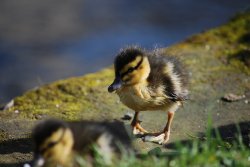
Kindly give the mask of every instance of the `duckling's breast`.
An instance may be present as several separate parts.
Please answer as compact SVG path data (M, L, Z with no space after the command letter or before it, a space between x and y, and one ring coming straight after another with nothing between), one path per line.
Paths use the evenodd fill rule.
M158 110L166 110L170 108L174 105L174 102L171 101L164 96L151 96L150 90L145 88L143 89L138 88L134 87L128 87L117 92L118 96L119 94L120 100L120 101L128 107L136 111Z
M147 104L147 100L137 95L135 91L133 89L129 88L125 89L127 90L124 90L117 92L120 98L120 101L128 107L134 110L139 111L143 110Z

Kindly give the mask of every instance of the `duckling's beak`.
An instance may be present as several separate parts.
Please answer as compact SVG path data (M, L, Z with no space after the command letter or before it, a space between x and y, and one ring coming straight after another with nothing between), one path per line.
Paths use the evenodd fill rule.
M108 88L108 90L110 93L120 88L121 88L122 84L122 80L121 80L120 76L117 76L113 82Z
M32 164L32 167L42 167L45 163L45 162L44 158L40 155L35 155L35 157Z

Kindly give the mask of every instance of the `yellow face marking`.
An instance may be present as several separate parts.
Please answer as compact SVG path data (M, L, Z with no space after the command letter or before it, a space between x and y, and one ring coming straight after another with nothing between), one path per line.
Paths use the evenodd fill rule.
M46 148L49 144L50 143L59 141L59 140L62 136L64 132L64 129L60 128L62 129L58 129L56 132L52 133L52 134L49 138L48 137L40 148L42 149Z
M132 68L136 66L141 60L142 56L138 55L135 60L134 60L130 63L128 64L124 67L123 68L120 72L123 73L125 73L128 69L132 67Z
M123 76L122 80L125 81L126 85L133 85L135 84L144 82L148 76L150 72L150 66L148 60L148 58L147 57L143 57L143 59L141 65L135 70L130 73L129 73L124 76ZM139 63L138 61L135 62ZM141 60L142 59L138 60L141 61ZM136 63L135 67L137 65Z
M55 132L46 140L41 148L45 148L50 144L48 143L57 142L54 146L50 147L48 147L45 151L42 156L44 157L46 161L48 160L57 163L63 164L67 161L68 161L70 157L69 157L72 151L73 146L74 142L73 139L73 135L70 129L65 129L65 131L61 128Z

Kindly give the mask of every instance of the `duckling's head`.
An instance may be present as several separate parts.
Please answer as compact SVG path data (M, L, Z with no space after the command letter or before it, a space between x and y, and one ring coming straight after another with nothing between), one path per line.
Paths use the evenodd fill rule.
M33 132L32 136L35 144L34 161L34 165L32 166L43 166L43 165L48 163L49 165L50 163L57 164L65 164L66 162L69 158L71 154L73 146L74 141L72 132L71 131L65 123L58 120L47 120L43 122L42 122L36 126Z
M119 53L115 59L114 63L115 73L115 79L108 89L109 92L112 92L121 88L125 86L130 86L135 85L144 81L145 81L148 76L150 72L150 67L147 55L145 51L139 48L135 47L130 47L123 50Z

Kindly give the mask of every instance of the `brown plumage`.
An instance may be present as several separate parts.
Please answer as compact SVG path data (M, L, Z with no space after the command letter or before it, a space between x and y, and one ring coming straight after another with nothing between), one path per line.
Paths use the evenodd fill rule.
M79 166L75 160L76 156L82 156L86 158L91 162L94 155L94 151L93 146L97 146L99 153L103 158L106 163L111 163L114 157L119 158L117 157L121 152L121 148L125 147L129 154L132 149L130 137L128 135L123 123L118 121L110 122L97 122L91 121L69 122L64 122L59 120L51 119L52 120L47 120L40 123L34 128L32 135L33 140L35 145L33 167L46 166L54 166L58 165L65 166Z
M174 113L185 100L187 99L188 93L187 87L188 83L187 71L179 61L175 57L166 55L156 50L151 52L146 51L137 47L129 47L120 52L115 59L114 65L115 69L115 81L109 86L108 91L111 92L116 91L122 102L127 106L135 111L135 115L131 124L135 133L147 134L147 131L141 127L138 118L139 112L149 110L163 110L168 112L168 119L167 124L163 132L157 133L153 135L145 135L144 140L156 142L163 144L168 141L170 133L170 127Z

